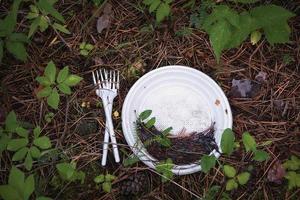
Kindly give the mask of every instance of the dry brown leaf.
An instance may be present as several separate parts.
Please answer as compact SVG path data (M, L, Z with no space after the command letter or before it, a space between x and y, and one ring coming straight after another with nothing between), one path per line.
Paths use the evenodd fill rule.
M242 80L238 80L234 79L232 81L232 86L230 92L230 96L236 97L239 98L249 98L253 97L257 94L260 89L260 84L254 81L246 79Z
M278 161L276 161L273 166L272 166L268 172L268 173L267 177L268 181L273 182L278 184L282 184L281 183L286 173L285 169L284 168L280 162Z
M100 33L105 29L109 28L111 24L112 15L113 15L112 9L112 5L108 3L107 3L104 8L103 11L103 15L98 18L97 23L97 32Z

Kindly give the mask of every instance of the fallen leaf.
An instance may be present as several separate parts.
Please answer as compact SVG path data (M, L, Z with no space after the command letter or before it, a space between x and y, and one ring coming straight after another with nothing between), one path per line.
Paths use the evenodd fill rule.
M261 83L265 83L267 78L267 73L265 72L260 71L255 77L255 81L256 80Z
M93 60L96 66L97 65L103 65L104 63L104 62L101 57L97 56L98 57L94 57Z
M279 184L281 184L286 173L285 169L284 168L280 162L278 161L276 161L273 166L272 166L268 172L267 178L269 182L273 182Z
M238 80L234 79L232 81L232 86L230 92L230 96L240 98L249 98L253 97L257 94L260 89L260 83L258 83L254 81L246 79L242 80Z
M97 32L100 33L105 29L109 28L111 24L111 19L113 15L112 9L112 5L108 3L107 3L104 8L103 11L103 15L98 18L97 23Z

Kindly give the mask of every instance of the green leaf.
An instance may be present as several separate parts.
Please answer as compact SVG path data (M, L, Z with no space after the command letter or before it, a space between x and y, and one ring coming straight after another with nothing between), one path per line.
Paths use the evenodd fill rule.
M79 47L81 48L79 49L85 49L86 43L87 42L82 42Z
M41 132L41 130L40 126L39 126L35 127L35 129L33 130L34 136L34 138L40 137L39 136Z
M91 44L86 44L85 47L86 50L90 51L94 49L94 46Z
M75 166L69 163L60 163L56 165L56 167L62 179L63 178L65 180L70 180L75 172Z
M174 165L171 159L168 158L166 161L162 161L155 166L155 168L157 172L162 174L163 175L162 177L162 181L165 182L169 180L170 179L172 179L174 175L172 171Z
M54 61L50 61L47 65L45 69L44 74L48 79L50 82L51 83L55 83L56 69L56 67L54 63L52 62Z
M46 136L44 136L34 139L33 144L34 142L34 146L35 145L42 149L47 149L51 147L51 143L50 139Z
M39 12L38 8L34 5L30 5L29 8L30 6L30 11L34 13L39 13Z
M110 182L116 179L116 176L110 174L106 174L105 176L105 180L106 182Z
M14 132L17 127L18 127L16 114L14 113L16 112L12 111L7 115L5 122L5 130L9 132Z
M102 185L102 187L103 191L107 193L111 192L111 188L112 186L111 182L104 182Z
M152 128L150 127L154 126L154 125L156 121L156 119L157 118L153 117L148 121L147 122L145 125L147 128Z
M297 157L293 155L292 155L289 161L288 159L283 165L285 169L293 170L295 171L299 169L300 169L300 159Z
M36 31L37 30L41 20L41 17L39 16L33 20L31 24L29 29L28 38L30 38Z
M41 16L39 26L40 31L43 32L49 27L49 23L46 17L45 19L45 16Z
M74 86L78 84L82 79L82 78L76 75L69 75L65 81L63 83L69 86Z
M282 23L278 22L280 23L275 24L272 26L265 26L264 29L265 34L268 41L271 45L275 44L276 43L284 43L289 42L289 41L291 30L288 24L286 23Z
M5 133L1 133L0 136L0 157L2 153L2 152L7 149L8 142L10 141L10 136L6 135Z
M69 74L69 67L67 66L65 67L61 70L59 72L57 78L57 83L61 83L66 80L66 79Z
M255 139L251 136L249 132L244 132L242 136L242 140L246 150L246 152L252 151L256 151L257 144L256 143Z
M48 105L54 109L58 109L58 107L60 99L59 95L56 88L54 88L49 96L48 95L47 101Z
M23 198L18 192L15 188L10 185L0 185L0 193L1 197L5 200L22 200Z
M143 121L149 117L150 117L150 116L152 112L152 110L147 110L143 111L143 112L139 114L139 118L142 122Z
M224 165L224 172L227 177L232 178L236 175L236 172L235 168L229 165Z
M210 155L204 155L201 159L201 168L204 173L206 173L210 171L210 169L211 169L215 166L216 162L216 157L214 155L208 156Z
M161 3L157 9L156 14L156 20L159 24L165 17L169 16L170 12L170 7L169 5L165 3Z
M149 8L149 12L151 13L156 10L161 2L160 0L153 0L151 3L150 7Z
M237 179L240 185L243 185L247 183L250 177L250 173L246 172L244 172L242 173L237 176Z
M28 152L26 157L25 160L24 164L26 169L29 170L33 169L32 168L32 163L33 161L30 153Z
M267 152L262 150L257 150L257 152L256 150L253 158L256 162L257 161L261 162L269 159L269 156Z
M128 158L124 159L123 160L123 165L126 167L132 166L134 164L138 162L139 162L139 158L138 157L134 155L130 155Z
M67 85L63 83L61 83L58 85L58 89L65 94L70 95L72 93L71 88Z
M165 136L167 136L173 128L171 127L169 127L165 129L161 134Z
M29 150L32 157L38 159L36 158L40 158L41 154L40 150L36 147L34 146L32 146L32 148L31 146Z
M2 40L0 38L0 64L2 62L4 49L4 45Z
M87 50L83 49L81 51L80 49L80 54L84 56L88 56L89 52Z
M13 139L8 142L8 144L7 149L11 151L16 151L26 146L27 146L28 142L29 142L27 138L23 138L19 139Z
M300 174L297 173L293 171L288 171L286 175L285 176L285 177L288 181L288 189L290 190L297 187L299 188L300 186Z
M35 176L31 175L30 176L26 178L25 182L24 193L24 199L29 199L29 198L34 191L35 187L35 184L34 177Z
M252 31L250 38L251 44L253 45L257 44L260 40L262 36L261 32L257 30L253 32Z
M24 159L28 151L28 148L26 147L24 147L20 149L15 153L14 154L12 158L12 161L19 161Z
M22 33L13 33L9 36L9 40L15 42L19 42L28 43L29 41L26 35Z
M12 186L16 189L18 190L16 191L23 191L24 185L25 176L23 172L15 167L16 166L12 166L12 168L11 168L8 180L8 184L11 186Z
M26 50L26 49L23 43L21 42L15 42L8 40L6 42L6 46L7 50L11 53L18 59L22 61L26 61L27 59L27 55L28 57Z
M233 152L234 148L235 137L233 131L230 129L228 128L224 130L221 140L221 146L222 152L228 155L229 155Z
M40 16L39 15L38 13L30 12L29 12L26 17L28 19L35 19Z
M238 188L238 186L237 182L233 179L229 179L226 184L226 190L228 191Z
M100 175L99 175L94 178L94 182L98 184L101 183L105 182L104 181L104 177L105 178L103 174L102 174Z
M62 25L57 23L54 23L53 26L53 28L63 33L67 34L71 34L69 30Z
M171 141L168 137L161 135L157 135L155 138L155 139L158 143L164 147L170 147L171 145Z
M52 92L52 88L49 86L47 86L45 87L37 93L37 97L39 98L48 97Z
M50 80L46 77L44 76L38 76L37 78L36 76L36 81L40 82L38 83L44 86L50 86L51 84Z
M46 12L50 14L55 18L63 23L65 22L64 18L63 17L47 0L39 0L39 2L37 4L38 7Z
M29 131L21 127L17 127L16 129L16 133L20 136L25 138L29 137L28 136Z
M36 199L37 200L52 200L52 198L41 196Z
M226 48L227 43L230 41L232 33L232 30L229 23L228 22L224 20L220 20L219 22L214 25L211 29L211 32L209 36L210 40L212 46L218 63L219 63L222 51Z

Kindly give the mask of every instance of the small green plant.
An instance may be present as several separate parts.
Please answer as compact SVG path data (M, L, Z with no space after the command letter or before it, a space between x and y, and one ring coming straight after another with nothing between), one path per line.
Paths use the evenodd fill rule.
M204 155L203 157L202 155L201 162L201 170L205 173L209 172L215 165L217 160L215 156L213 155Z
M48 123L50 123L54 117L54 113L52 112L47 113L44 117L45 121Z
M4 53L4 48L5 48L19 60L24 61L28 60L27 59L27 54L25 46L25 44L29 42L25 34L21 33L18 33L14 32L16 24L17 24L17 15L21 0L15 0L13 2L11 11L6 15L4 19L0 19L0 62L1 64Z
M108 193L111 192L112 184L112 180L113 182L116 178L117 177L108 173L106 175L102 174L97 176L94 178L94 182L96 183L96 187L99 188L100 186L101 185L104 192Z
M294 188L300 188L300 159L297 157L293 155L292 155L290 159L286 161L283 165L286 170L288 170L286 176L285 174L285 178L288 180L288 189L290 190Z
M43 98L47 97L47 101L48 105L54 109L58 109L58 106L60 101L60 97L58 91L62 92L64 94L70 95L72 92L70 87L77 85L82 79L82 78L76 75L70 74L69 75L69 70L68 66L64 67L63 69L59 71L58 75L56 77L56 72L57 70L55 64L51 61L50 61L45 69L44 74L44 76L39 76L35 79L43 86L43 89L37 93L37 97L39 98Z
M5 126L4 128L0 127L0 153L1 155L3 151L7 149L7 146L11 138L13 133L14 133L16 129L19 125L17 121L17 119L16 115L14 111L11 111L7 116L5 120Z
M78 180L83 184L85 179L85 173L82 171L80 170L79 172L76 168L76 163L74 162L69 163L65 162L64 163L60 163L56 165L56 168L59 174L61 179L64 181L70 182L74 182Z
M237 47L252 33L252 43L257 43L260 38L260 34L263 32L268 42L272 45L276 43L284 43L288 42L291 30L287 22L289 18L290 18L296 15L279 6L270 4L256 7L246 11L239 13L233 9L226 5L215 5L211 14L205 18L202 28L208 33L212 47L218 63L219 62L222 51L228 49ZM245 3L251 3L255 1L243 1ZM235 1L238 2L243 2L241 1Z
M221 187L216 185L214 185L207 190L209 191L207 191L202 199L203 200L214 200L218 199L218 198L220 195L220 200L231 200L231 199L227 193L225 192L223 192L219 195L219 193L221 189Z
M165 18L170 15L170 2L171 4L172 0L143 0L143 3L147 6L149 7L149 12L151 13L156 12L156 21L159 23Z
M65 19L64 18L53 6L56 1L42 0L38 0L34 5L30 5L30 11L27 16L26 18L30 20L31 22L30 28L29 30L28 37L31 37L38 29L42 32L43 32L50 26L54 29L67 34L70 34L70 31L67 29L61 24L59 23L65 23ZM52 22L49 15L51 15L54 19ZM53 22L55 20L58 22Z
M243 185L247 183L250 177L250 173L248 172L243 172L237 175L236 169L233 167L229 165L224 165L223 169L224 171L225 176L229 178L226 183L226 190L230 191L231 190L238 188L238 184Z
M41 155L41 150L45 150L51 148L51 143L50 139L46 136L40 136L41 130L39 126L33 130L33 140L31 144L29 136L29 131L21 127L17 127L15 131L17 133L18 137L19 138L12 139L8 142L7 146L7 150L15 152L12 158L12 161L22 161L25 157L24 163L25 167L28 171L32 169L33 159L38 159Z
M88 56L90 52L94 49L94 46L91 44L84 42L82 42L79 47L80 47L80 54L84 56Z
M242 139L243 143L246 150L246 152L252 151L254 154L253 160L261 162L267 160L269 157L268 153L262 150L258 150L257 147L257 145L255 139L251 136L249 132L245 132L244 134L243 132Z
M174 175L172 171L172 170L174 166L174 165L171 159L169 157L166 161L162 161L156 164L155 168L157 172L162 174L163 175L162 178L162 182L164 182L168 181L172 179Z

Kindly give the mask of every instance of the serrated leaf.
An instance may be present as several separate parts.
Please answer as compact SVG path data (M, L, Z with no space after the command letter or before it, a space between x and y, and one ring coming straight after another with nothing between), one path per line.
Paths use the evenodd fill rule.
M35 18L32 22L29 29L28 38L30 38L37 30L41 20L41 17L39 16Z
M28 152L24 162L25 167L27 170L31 170L32 168L32 163L33 161L30 153Z
M57 78L57 83L63 83L61 82L65 81L69 74L69 67L67 66L63 68L63 69L59 71Z
M40 151L37 147L33 146L31 147L30 147L29 151L32 157L35 158L39 158L41 156L41 152Z
M149 8L149 12L151 13L156 10L161 2L160 0L152 0L151 4Z
M272 45L276 43L284 43L289 42L290 38L290 36L291 30L289 26L286 22L281 22L283 23L277 23L271 26L266 26L264 27L264 31L267 41Z
M58 89L63 93L69 95L72 93L71 88L67 85L63 83L61 83L58 85Z
M94 178L94 182L98 184L101 183L103 183L105 179L104 175L102 174L100 175L99 175Z
M216 157L214 155L208 156L210 155L204 155L201 159L201 170L205 173L209 172L211 168L212 169L215 166L216 162Z
M71 32L64 26L60 24L56 23L54 23L53 26L53 28L63 33L67 34L71 34Z
M8 180L8 184L14 187L15 188L19 191L23 191L25 176L23 172L15 167L16 166L12 166L12 168L11 168Z
M82 79L82 78L76 75L69 75L65 81L63 83L69 86L74 86L78 84Z
M65 180L70 180L75 172L75 168L74 165L73 165L69 163L60 163L56 165L56 167L62 179L63 178Z
M152 128L150 127L154 126L154 125L156 121L156 119L157 118L153 117L148 121L147 122L145 125L147 128Z
M34 177L35 176L31 175L27 177L25 181L24 194L24 199L29 199L29 198L34 191L35 187L35 184Z
M44 17L46 16L41 16L39 25L39 29L42 33L43 32L49 27L49 23L47 19L47 18Z
M43 85L44 86L50 86L51 84L50 80L46 77L44 76L38 76L37 78L36 76L36 81L40 83L39 84Z
M294 170L294 171L300 169L300 159L297 157L293 155L292 155L289 161L288 159L283 165L285 169Z
M56 88L54 88L51 93L47 98L47 101L48 105L54 109L58 109L58 107L60 99L59 95Z
M233 190L234 189L238 188L238 186L237 182L233 179L229 179L226 184L226 190L229 191Z
M18 125L17 124L17 119L16 115L14 111L10 111L6 118L5 123L5 130L9 132L14 132Z
M111 182L104 182L102 185L102 187L103 191L107 193L111 192L111 188L112 186Z
M47 65L44 72L45 77L47 77L51 83L55 83L56 71L56 67L54 63L52 62L54 61L50 61Z
M147 110L143 111L143 112L139 114L139 118L142 122L143 121L149 117L150 117L150 116L152 112L152 110Z
M41 130L40 126L39 126L35 127L35 129L33 130L34 136L34 138L40 137L39 136L41 132Z
M27 59L27 55L28 57L26 50L26 49L23 43L21 42L15 42L8 40L6 42L6 47L8 51L12 54L18 59L22 61L26 61Z
M26 17L28 19L35 19L40 15L38 13L30 12L29 12Z
M236 175L236 172L235 168L229 165L224 165L224 172L227 177L232 178Z
M30 5L29 8L30 6L30 11L34 13L39 13L39 12L38 8L34 5Z
M20 200L24 198L18 193L18 192L15 188L10 185L0 185L0 196L5 200Z
M24 159L28 151L28 148L26 147L24 147L20 149L15 153L14 154L12 158L12 161L19 161Z
M165 17L169 16L170 12L170 7L169 5L165 3L161 3L157 9L156 14L156 20L159 24Z
M255 139L251 136L249 132L244 132L242 136L242 140L246 150L246 152L252 151L256 151L257 144L256 143Z
M94 45L90 44L86 44L85 47L86 50L90 51L94 49Z
M235 137L233 131L230 129L228 128L224 130L221 140L221 146L222 152L228 155L229 155L233 152L234 148Z
M110 174L106 174L105 176L105 180L106 182L110 182L116 179L116 176Z
M38 4L37 2L38 7L51 15L55 18L63 23L65 22L65 21L62 15L54 8L52 4L51 4L46 0L39 0Z
M83 50L80 50L80 54L84 56L88 56L89 52L85 49L81 49Z
M48 97L52 92L52 88L49 86L47 86L45 87L37 93L37 97L39 98Z
M81 48L79 49L85 49L86 43L87 42L82 42L79 47Z
M289 171L285 177L288 181L288 189L290 190L297 187L300 187L300 174L297 173L293 171Z
M11 151L16 151L26 146L27 146L28 142L28 139L26 138L22 138L20 139L13 139L8 142L7 149Z
M257 150L257 152L256 150L253 158L256 162L257 161L261 162L269 159L269 156L267 152L262 150Z
M17 127L16 129L16 133L20 136L26 138L28 137L28 133L30 132L22 127Z
M34 146L35 145L42 149L47 149L51 147L51 143L50 139L46 136L44 136L34 139L33 144L34 142Z
M242 173L237 176L237 179L240 185L243 185L247 183L250 177L250 173L246 172L244 172Z

